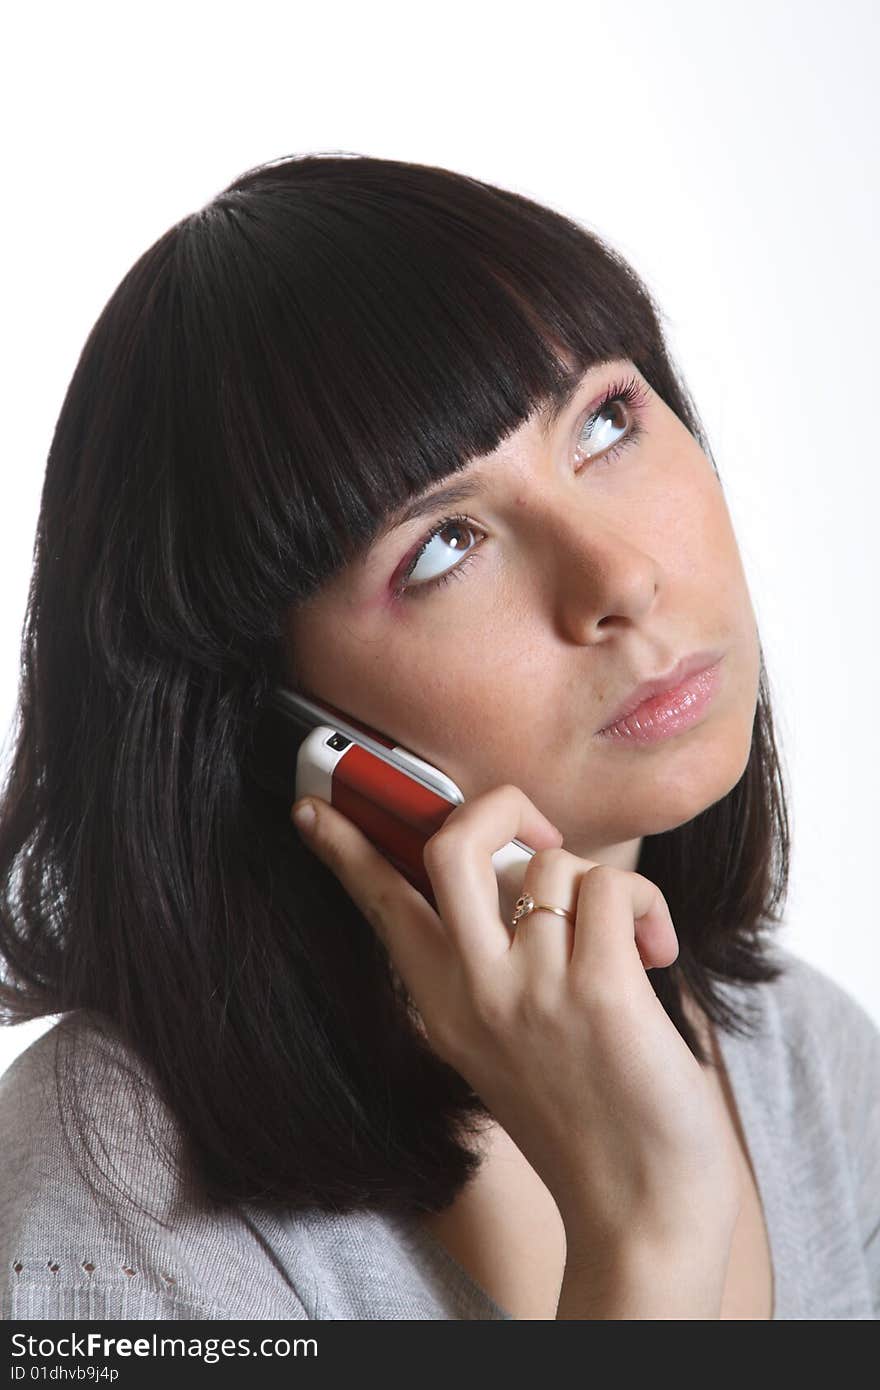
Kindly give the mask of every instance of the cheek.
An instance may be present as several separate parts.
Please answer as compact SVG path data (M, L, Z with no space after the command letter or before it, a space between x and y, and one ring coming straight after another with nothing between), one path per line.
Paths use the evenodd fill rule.
M469 664L457 671L449 669L430 692L424 692L421 714L413 722L414 737L429 749L423 755L446 770L467 796L507 781L519 784L537 754L542 763L568 723L560 715L561 702L549 687L553 676L547 665L547 653L538 640L527 645L497 628L472 656Z
M489 640L437 641L436 645L408 651L406 658L390 662L370 685L370 702L385 715L387 731L404 746L439 767L460 786L465 795L506 780L515 780L514 769L521 765L524 745L537 737L539 745L544 736L540 726L541 716L547 717L547 668L541 669L539 644L530 644L526 650L504 631L494 627ZM364 704L368 697L363 685L359 691ZM389 668L395 671L393 682L388 679Z
M647 543L672 577L690 580L696 585L737 584L742 574L739 551L721 486L708 460L700 449L685 452L673 475L667 476L667 486L653 501L650 510L653 538Z
M698 530L699 544L698 558L707 581L716 585L718 595L734 609L750 605L747 584L738 543L727 506L719 487L706 498Z

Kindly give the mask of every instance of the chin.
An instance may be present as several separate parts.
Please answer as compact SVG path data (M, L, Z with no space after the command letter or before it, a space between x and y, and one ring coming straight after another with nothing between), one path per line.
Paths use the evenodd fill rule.
M739 783L748 764L751 744L740 741L734 746L715 747L701 753L696 771L691 775L681 769L670 768L669 776L664 777L661 772L652 782L650 797L651 807L642 818L643 826L641 834L657 834L674 829L689 822L726 797Z
M584 806L575 838L583 842L585 838L583 828L594 818L597 799L601 799L604 814L600 825L587 832L591 843L613 845L673 830L691 821L725 797L740 781L748 764L751 747L751 728L747 738L740 731L736 738L697 739L695 728L689 735L689 756L673 757L670 742L666 758L647 758L641 765L637 757L631 762L626 774L598 785L595 795ZM562 828L566 821L555 821Z

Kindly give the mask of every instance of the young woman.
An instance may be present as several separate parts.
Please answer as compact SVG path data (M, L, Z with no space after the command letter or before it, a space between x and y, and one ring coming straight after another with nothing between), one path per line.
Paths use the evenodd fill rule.
M0 1241L3 1314L19 1318L869 1318L880 1311L880 1032L855 999L773 940L787 889L790 835L760 640L721 484L696 412L664 344L659 312L637 274L595 234L521 196L439 168L345 155L289 158L251 170L160 238L121 281L89 335L61 410L47 466L24 639L20 714L0 825L4 1021L63 1016L0 1079ZM315 834L302 833L247 771L256 713L274 682L335 705L443 769L466 795L425 848L437 911L340 812L318 798ZM516 921L502 919L490 855L515 836L533 847Z

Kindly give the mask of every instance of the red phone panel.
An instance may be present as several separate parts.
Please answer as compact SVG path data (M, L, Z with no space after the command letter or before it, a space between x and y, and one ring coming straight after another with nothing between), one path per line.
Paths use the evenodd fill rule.
M427 839L437 831L455 808L450 802L359 746L353 744L342 756L335 766L332 783L332 804L357 825L415 887L434 903L432 887L423 863L423 850Z

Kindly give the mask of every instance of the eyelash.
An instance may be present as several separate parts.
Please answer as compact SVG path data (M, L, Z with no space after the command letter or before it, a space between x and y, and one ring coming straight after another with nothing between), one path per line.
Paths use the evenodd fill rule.
M630 427L623 437L596 458L600 462L611 462L625 449L639 440L645 431L639 415L647 402L648 390L635 375L625 380L613 383L584 421L577 438L611 405L618 402L625 403L630 415ZM451 579L462 577L475 553L467 554L461 562L433 579L421 582L408 588L406 582L431 541L449 525L459 525L474 532L480 530L464 514L449 515L437 522L423 539L394 590L395 597L407 599L424 597L427 593L435 591Z

